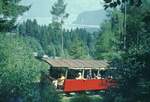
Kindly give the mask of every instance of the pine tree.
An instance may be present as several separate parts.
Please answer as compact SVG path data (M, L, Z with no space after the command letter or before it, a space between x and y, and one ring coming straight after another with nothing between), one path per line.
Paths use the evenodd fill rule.
M15 23L18 16L23 14L25 11L29 10L30 6L27 6L19 5L19 2L22 0L0 0L0 32L10 31L15 27Z
M62 56L64 56L64 39L62 30L62 26L64 23L64 19L68 17L69 15L69 14L65 12L66 8L66 4L65 4L64 0L57 0L57 1L52 7L51 14L53 15L52 22L52 26L55 31L56 32L61 33L61 41L62 39L61 44Z
M51 13L53 16L52 20L53 22L57 22L61 24L65 23L64 22L64 19L68 17L69 15L69 14L65 12L66 8L66 4L65 4L64 0L57 0L57 1L52 7Z
M87 53L83 44L84 43L79 40L77 38L73 43L69 50L69 54L72 58L77 59L82 59L87 57L88 53Z

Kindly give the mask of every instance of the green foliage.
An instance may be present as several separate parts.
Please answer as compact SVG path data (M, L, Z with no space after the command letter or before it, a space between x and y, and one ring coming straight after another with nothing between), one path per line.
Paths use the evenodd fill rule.
M18 16L21 15L30 8L29 6L25 6L19 5L19 2L22 0L0 0L0 16L1 14L0 19L0 32L9 31L13 29L14 27L15 22Z
M49 74L48 74L44 72L42 72L41 75L40 90L40 96L41 98L39 102L60 102L60 98L54 87L48 78L47 78Z
M83 29L78 29L67 31L69 30L63 30L61 31L57 29L54 29L52 24L51 24L48 26L41 26L37 24L36 20L32 21L30 20L28 20L19 25L19 34L23 36L30 36L38 40L42 47L45 53L52 57L57 56L61 56L67 58L73 57L69 55L69 51L72 46L76 44L76 39L78 39L80 43L81 42L82 42L82 46L84 49L86 53L83 55L90 56L94 56L94 54L93 52L95 48L96 39L98 35L97 33L90 33ZM64 44L64 52L65 56L62 56L61 48L62 44L62 42L61 37L62 37L61 33L63 33Z
M41 45L35 38L27 36L28 37L23 37L24 39L25 44L26 43L28 47L32 48L34 52L43 53L44 53L43 49Z
M80 95L82 96L78 96L72 99L71 98L71 102L93 102L91 98L85 95Z
M126 25L127 23L127 29L126 38L127 36L126 44L127 48L124 53L121 54L121 59L116 59L112 60L112 67L118 68L117 69L115 74L118 75L118 86L116 89L112 90L109 91L109 92L104 99L104 102L110 101L111 99L111 102L146 102L150 101L149 97L150 95L150 77L149 79L150 72L150 68L149 70L150 64L150 58L149 60L150 52L150 30L149 28L150 24L148 19L150 19L150 13L147 13L150 11L146 8L149 8L149 3L147 1L142 1L143 3L144 4L140 7L132 6L128 6L127 11L127 20ZM122 50L121 47L120 50ZM121 38L120 41L122 40Z
M79 95L81 96L77 96L71 99L70 102L101 102L101 98L92 96L92 97L85 95Z
M53 21L56 25L57 23L56 22L60 23L61 24L65 23L64 22L64 19L68 17L69 15L69 14L65 12L66 8L66 4L65 4L64 0L57 0L56 4L55 2L54 5L52 7L51 13L53 16Z
M46 71L48 67L48 65L35 59L33 55L33 52L40 48L37 43L37 47L34 48L36 49L31 48L32 44L29 47L29 42L31 42L31 40L28 36L28 39L26 39L15 34L9 33L1 33L0 36L0 79L0 101L3 102L9 101L9 99L10 99L17 96L20 97L25 100L30 100L31 97L32 101L29 102L34 102L34 101L39 99L34 97L35 94L39 92L35 91L33 91L37 89L36 86L36 81L37 83L40 79L40 72L42 71Z
M142 5L140 4L142 4L144 0L104 0L106 4L104 5L105 9L110 8L108 7L112 8L116 8L117 6L124 5L125 2L129 4L131 6L137 6L138 7Z
M87 53L83 44L80 40L75 40L70 48L69 53L70 57L71 55L73 59L78 59L76 58L83 59L87 56Z
M98 59L104 59L111 60L116 58L120 58L121 57L120 55L121 53L120 48L122 45L121 41L120 39L122 35L121 34L122 29L121 26L123 23L123 21L121 19L123 18L121 13L117 13L119 12L116 10L112 11L111 11L107 14L109 14L110 20L105 21L105 23L103 23L101 27L101 31L99 33L99 38L98 36L97 41L95 47L95 57Z
M65 0L57 0L56 4L55 2L54 5L52 7L51 13L53 16L51 26L55 33L55 34L62 35L60 36L61 40L61 54L60 54L63 58L65 56L64 53L64 37L62 29L62 25L64 24L64 19L68 17L70 15L65 11L66 9L66 5L64 1Z

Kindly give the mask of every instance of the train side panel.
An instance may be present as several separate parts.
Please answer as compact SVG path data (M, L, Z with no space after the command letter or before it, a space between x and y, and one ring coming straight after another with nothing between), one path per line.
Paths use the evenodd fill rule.
M73 92L88 91L93 91L100 90L104 90L108 89L111 85L110 81L106 79L94 79L80 80L76 80L66 79L64 83L64 92L69 93L69 92Z

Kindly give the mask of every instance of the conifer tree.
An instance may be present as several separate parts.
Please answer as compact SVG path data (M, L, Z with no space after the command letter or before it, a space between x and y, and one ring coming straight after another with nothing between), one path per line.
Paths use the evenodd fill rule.
M52 20L52 24L53 28L55 31L56 32L61 34L61 41L62 39L61 44L62 56L64 56L64 41L62 29L62 25L64 24L64 19L68 17L69 15L69 14L65 12L66 8L66 4L65 4L64 0L57 0L56 4L55 2L54 5L52 7L51 13L53 16Z
M18 16L23 14L25 11L29 10L30 6L24 6L19 4L21 0L0 0L0 32L10 31L15 27L15 23L17 19Z

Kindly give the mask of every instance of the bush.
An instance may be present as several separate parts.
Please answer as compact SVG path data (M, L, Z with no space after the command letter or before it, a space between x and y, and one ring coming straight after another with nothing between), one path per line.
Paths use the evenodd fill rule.
M92 102L92 99L89 97L85 95L80 95L82 96L76 96L76 97L71 99L71 102Z
M45 63L38 60L34 58L33 53L36 49L31 46L26 42L28 41L32 42L32 39L29 38L27 39L23 37L21 37L15 34L7 33L0 33L0 102L12 102L17 100L21 100L24 102L40 102L40 87L38 83L40 81L41 71L45 71L44 72L48 71L48 65ZM44 92L47 94L50 88L52 90L50 94L50 96L55 97L57 96L52 96L53 94L54 89L49 85L47 91ZM44 102L57 102L59 101L47 100L45 101L41 101ZM38 49L41 49L40 46L37 46L35 46L40 48ZM39 43L34 40L37 44L38 45L38 44Z
M90 97L86 95L80 95L82 96L77 96L71 99L70 102L101 102L101 97L93 97L95 96L91 97Z

